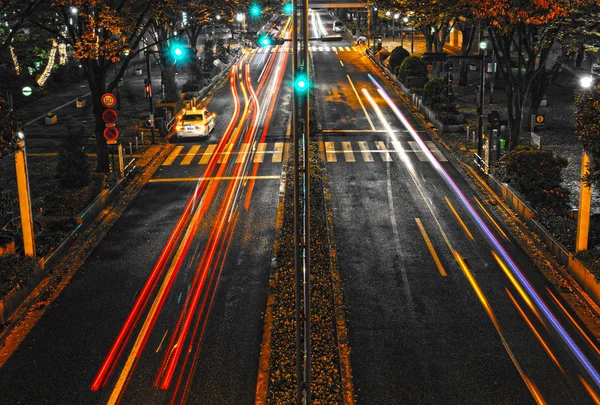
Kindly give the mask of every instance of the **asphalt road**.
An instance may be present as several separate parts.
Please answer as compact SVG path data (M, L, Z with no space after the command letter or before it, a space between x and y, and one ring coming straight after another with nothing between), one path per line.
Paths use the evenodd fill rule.
M346 307L354 385L359 404L499 404L533 403L572 404L595 403L586 385L598 395L597 374L592 377L599 365L598 349L586 341L550 295L560 297L560 292L547 290L548 284L521 249L487 218L468 184L422 128L409 115L362 51L345 41L312 47L317 104L324 133L320 144L330 183L336 244ZM332 20L326 12L320 10L320 19L325 29L331 30ZM561 324L578 349L571 349L556 324ZM587 372L576 354L577 350L589 360L591 373ZM508 255L500 260L509 270L505 273L493 255L502 256L503 249ZM493 247L486 233L493 235L501 244ZM389 104L378 90L378 86L391 97ZM467 203L480 218L480 222L470 215ZM394 112L394 108L408 117L405 122ZM514 262L518 271L509 268L508 257ZM432 150L433 156L428 156L423 148ZM409 124L416 132L408 132Z
M0 370L1 403L10 404L81 404L100 403L157 404L184 401L196 404L252 404L254 399L269 273L271 264L276 212L290 107L290 88L280 84L291 80L287 52L253 53L245 56L207 107L217 114L217 124L209 139L191 139L180 142L61 294Z

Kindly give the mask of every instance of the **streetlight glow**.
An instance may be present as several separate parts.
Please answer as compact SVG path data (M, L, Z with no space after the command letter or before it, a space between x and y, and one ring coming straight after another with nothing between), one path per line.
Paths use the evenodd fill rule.
M76 15L78 11L79 10L75 7L71 7L71 9L70 10L73 15Z
M396 14L395 13L393 17L395 20L399 19L400 15L401 14L397 13Z
M485 41L481 41L479 44L480 49L485 50L487 47L487 42Z
M580 84L583 88L587 88L586 89L591 87L593 83L593 79L592 76L588 75L587 75L580 78Z
M244 17L242 13L238 13L236 18L238 22L242 22L243 21L243 17Z
M217 21L218 20L222 19L221 18L221 17L218 13L216 16Z

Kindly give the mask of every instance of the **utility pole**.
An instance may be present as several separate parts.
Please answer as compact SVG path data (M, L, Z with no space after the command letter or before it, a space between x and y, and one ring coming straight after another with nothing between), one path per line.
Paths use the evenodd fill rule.
M17 131L17 142L18 148L15 154L15 162L21 220L23 237L24 251L26 256L34 257L36 255L35 250L35 240L31 204L25 148L24 135L23 131Z
M480 56L481 60L480 71L480 83L479 94L478 113L479 117L478 128L478 144L477 151L479 158L484 159L482 158L483 138L483 108L484 96L485 74L485 52L487 45L486 41L482 40L479 45L480 49Z
M587 250L588 246L590 219L592 188L586 181L582 180L580 182L580 196L577 222L576 241L576 247L575 249L576 253ZM581 179L585 178L589 173L590 157L584 148L582 152L581 173Z

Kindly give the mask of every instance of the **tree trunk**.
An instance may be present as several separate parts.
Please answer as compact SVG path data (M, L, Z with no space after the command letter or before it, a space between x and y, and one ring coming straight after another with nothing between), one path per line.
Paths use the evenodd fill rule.
M575 65L577 68L581 68L583 60L585 55L584 51L579 51L577 54L576 58Z
M87 60L88 72L88 81L91 92L93 107L95 125L96 149L97 162L96 163L96 173L109 173L109 168L108 153L106 141L104 135L105 124L102 118L102 115L105 109L101 101L101 97L105 92L105 70L102 61L91 60Z
M466 56L470 54L474 37L475 30L473 24L463 26L461 30L463 34L462 36L461 51L461 56ZM468 86L468 72L469 60L465 59L460 60L459 79L458 86Z

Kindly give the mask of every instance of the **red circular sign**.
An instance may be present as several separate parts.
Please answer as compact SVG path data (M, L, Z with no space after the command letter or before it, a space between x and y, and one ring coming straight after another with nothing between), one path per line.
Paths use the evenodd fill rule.
M108 109L103 112L102 117L103 121L110 124L115 123L117 119L117 114L114 110L110 109Z
M104 131L104 136L107 141L114 141L118 138L119 132L116 127L109 127L111 128L106 128Z
M110 93L106 93L101 97L101 101L104 107L109 108L111 108L116 105L116 98L114 94Z

